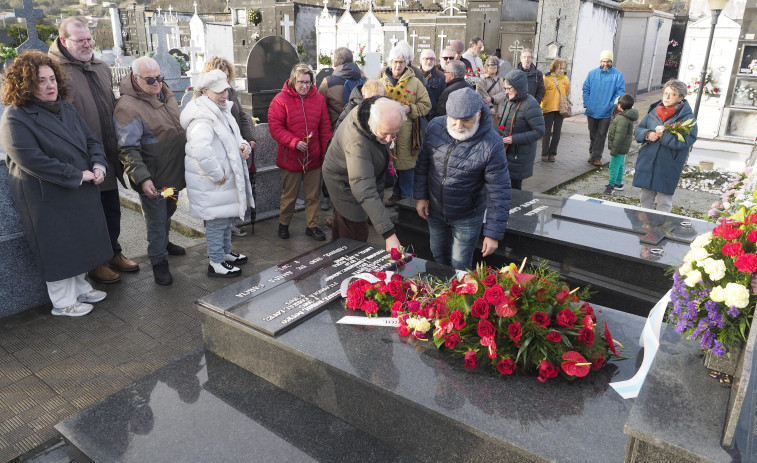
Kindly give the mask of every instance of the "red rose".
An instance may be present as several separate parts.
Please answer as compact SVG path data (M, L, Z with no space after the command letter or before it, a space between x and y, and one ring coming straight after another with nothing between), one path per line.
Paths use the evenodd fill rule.
M556 377L558 374L558 369L553 365L546 360L543 360L539 366L539 375L538 380L543 383L548 379Z
M508 326L508 332L511 339L515 342L520 341L522 335L522 331L520 322L516 321Z
M748 273L752 273L757 271L757 255L750 253L746 253L738 256L734 263L734 264L740 272Z
M558 326L569 328L572 328L577 320L578 317L576 315L572 310L566 308L557 313L556 322Z
M475 351L469 350L465 355L464 365L468 368L473 369L477 368L477 355Z
M743 231L739 228L732 228L730 229L724 230L724 231L722 235L724 239L728 240L732 240L737 238L741 235Z
M605 339L608 344L608 348L614 353L614 355L618 356L618 352L616 350L612 336L608 328L608 325L606 320L604 323L604 335Z
M450 334L449 333L444 339L446 348L453 349L460 341L460 335L455 332Z
M605 355L606 354L597 352L592 358L592 362L591 369L595 369L594 370L598 369L604 364L605 360Z
M496 275L492 273L487 276L482 282L486 287L490 287L497 283L497 277Z
M453 324L455 329L459 330L466 326L464 315L461 311L456 309L452 312L450 316L450 320Z
M747 240L753 243L757 243L757 230L753 230L749 232L747 236Z
M503 125L499 125L498 128L501 132L502 129L503 131L505 127Z
M513 298L517 298L521 296L522 292L522 288L518 285L517 284L513 284L510 289L510 294Z
M365 301L364 294L362 291L355 291L348 295L346 303L348 308L355 310L359 309Z
M500 360L497 365L497 368L500 373L504 375L508 375L512 374L515 370L516 366L514 362L511 359L507 358Z
M589 347L593 346L594 340L594 332L591 328L583 327L579 332L578 341L582 342Z
M485 302L483 298L478 298L473 304L471 308L471 315L480 318L484 318L488 317L489 313L489 305Z
M391 248L390 253L391 259L397 261L402 259L403 255L397 248Z
M728 243L722 246L722 251L724 255L729 256L737 256L743 253L742 245L739 241L735 243Z
M562 341L562 337L560 333L556 331L551 331L547 334L546 339L548 340L555 343L560 342Z
M584 302L582 306L579 309L582 315L586 316L590 316L593 321L596 322L596 318L593 307L587 302Z
M550 323L550 321L549 317L546 313L540 312L536 312L532 315L531 320L537 325L539 325L543 327L547 327Z
M406 337L410 334L406 325L400 325L398 328L398 332L400 336Z
M504 299L505 295L504 290L501 285L498 284L486 289L484 293L484 297L486 301L495 306L501 303Z
M496 332L494 325L486 319L479 320L477 327L477 333L480 337L485 338L493 338Z

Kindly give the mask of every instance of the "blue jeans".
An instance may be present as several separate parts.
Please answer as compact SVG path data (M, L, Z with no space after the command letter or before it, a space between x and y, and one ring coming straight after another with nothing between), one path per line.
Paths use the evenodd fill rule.
M428 223L430 235L430 245L435 261L441 264L452 266L455 270L464 270L473 268L473 254L481 231L484 213L472 217L453 221L446 221L433 212L428 216Z
M148 255L151 265L155 265L167 259L168 254L166 250L169 240L169 234L171 218L177 208L176 202L172 199L157 198L153 199L149 198L141 192L139 196L146 227L148 246Z
M409 169L407 170L397 170L396 173L397 176L394 183L393 191L393 195L403 198L408 198L413 197L414 169Z
M206 241L208 249L208 254L211 262L216 263L224 263L224 254L231 253L231 227L235 218L217 218L219 219L205 220L206 230Z

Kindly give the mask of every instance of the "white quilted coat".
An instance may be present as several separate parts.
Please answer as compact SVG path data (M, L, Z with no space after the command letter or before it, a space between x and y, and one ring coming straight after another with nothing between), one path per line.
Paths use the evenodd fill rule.
M249 145L241 136L238 126L231 113L232 101L227 101L225 107L221 107L205 96L191 100L182 111L180 118L181 125L186 129L185 168L186 187L190 204L190 215L205 220L236 217L243 218L248 206L254 206L250 183L245 163L241 156L240 145ZM216 184L225 174L227 178L223 185Z

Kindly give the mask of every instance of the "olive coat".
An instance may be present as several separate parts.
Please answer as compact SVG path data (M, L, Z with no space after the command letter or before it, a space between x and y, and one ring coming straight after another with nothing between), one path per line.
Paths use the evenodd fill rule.
M82 183L82 170L93 170L95 163L108 166L103 146L71 103L61 102L61 121L51 112L35 104L7 107L0 122L0 145L6 150L10 188L31 249L35 256L43 281L58 281L87 272L112 258L113 254L97 185L91 182Z

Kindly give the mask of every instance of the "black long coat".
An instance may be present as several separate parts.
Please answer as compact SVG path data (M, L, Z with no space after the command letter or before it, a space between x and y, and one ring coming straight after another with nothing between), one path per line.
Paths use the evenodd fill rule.
M93 170L95 163L108 165L102 144L70 103L64 101L61 105L62 121L49 111L31 103L23 106L11 106L6 109L0 122L0 145L6 150L10 187L32 251L35 256L44 281L57 281L83 273L94 268L113 257L98 188L91 182L81 183L83 170Z

